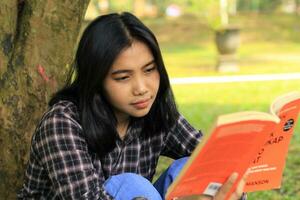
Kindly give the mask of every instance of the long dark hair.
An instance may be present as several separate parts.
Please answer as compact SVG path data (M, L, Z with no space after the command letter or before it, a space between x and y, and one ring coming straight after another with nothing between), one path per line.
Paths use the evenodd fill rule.
M49 104L51 106L61 100L69 100L73 102L77 105L79 111L81 124L90 149L95 152L100 156L103 156L114 148L118 133L116 129L117 122L112 110L110 103L105 99L103 89L103 83L106 76L114 61L120 52L130 46L134 40L141 41L149 47L152 53L160 75L160 84L157 96L149 112L146 116L139 118L131 118L131 126L141 126L143 137L148 137L154 134L158 134L162 131L167 132L175 123L179 115L176 107L168 76L164 64L158 43L154 35L140 20L130 13L125 12L120 14L115 13L101 16L97 18L89 24L83 33L76 53L75 60L66 84L63 89L57 92L50 101Z

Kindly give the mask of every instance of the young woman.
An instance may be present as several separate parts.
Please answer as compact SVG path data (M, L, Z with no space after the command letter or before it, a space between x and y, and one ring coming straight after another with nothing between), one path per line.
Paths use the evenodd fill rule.
M38 199L132 199L138 197L144 197L152 200L163 199L166 189L186 161L185 157L190 155L201 138L202 134L191 126L177 111L167 74L158 44L154 35L143 23L130 13L104 15L94 20L85 30L79 43L72 72L65 87L54 95L49 104L49 109L44 115L33 136L29 161L25 175L25 181L23 187L17 196L21 199L33 198ZM177 160L162 176L153 187L151 181L154 175L158 160L161 154ZM235 173L220 190L215 199L222 199L236 177ZM231 199L237 199L241 197L242 182Z

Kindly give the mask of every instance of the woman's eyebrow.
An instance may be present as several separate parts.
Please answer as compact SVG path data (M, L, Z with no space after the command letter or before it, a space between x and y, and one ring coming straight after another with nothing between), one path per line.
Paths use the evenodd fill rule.
M141 67L143 68L148 66L156 62L153 60L150 61Z
M124 73L129 73L133 71L131 70L123 69L125 70L116 70L111 73L113 75Z
M113 75L124 73L129 73L133 71L134 70L126 69L119 69L121 70L116 70L111 73ZM148 62L141 67L142 68L144 68L156 62L153 60L152 60Z

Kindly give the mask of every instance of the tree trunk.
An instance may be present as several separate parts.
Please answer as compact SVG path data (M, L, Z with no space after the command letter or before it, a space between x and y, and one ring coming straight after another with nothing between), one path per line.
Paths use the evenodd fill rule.
M20 188L23 181L23 173L28 159L31 137L36 125L42 114L47 109L47 102L51 94L63 83L68 66L71 64L77 39L81 25L89 0L1 0L0 9L0 144L1 148L0 153L0 196L4 199L16 199L16 193Z

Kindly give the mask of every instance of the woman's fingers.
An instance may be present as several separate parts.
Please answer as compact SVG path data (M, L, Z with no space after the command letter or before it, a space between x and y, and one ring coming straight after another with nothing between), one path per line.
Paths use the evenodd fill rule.
M230 176L226 181L220 188L216 195L213 197L204 195L196 196L191 196L179 198L181 200L224 200L227 194L230 190L236 181L238 177L238 173L235 172L230 175ZM229 200L237 200L241 198L243 193L243 191L246 181L247 177L249 173L247 172L246 172L241 179L238 184L235 191L231 194Z
M240 199L243 193L244 187L246 183L247 178L249 174L249 171L247 171L243 176L241 180L239 182L234 193L232 193L229 199L231 200L235 200Z
M222 186L217 193L214 198L214 200L224 200L227 194L230 190L238 177L238 173L234 172L235 173L232 173L230 177L227 180Z

